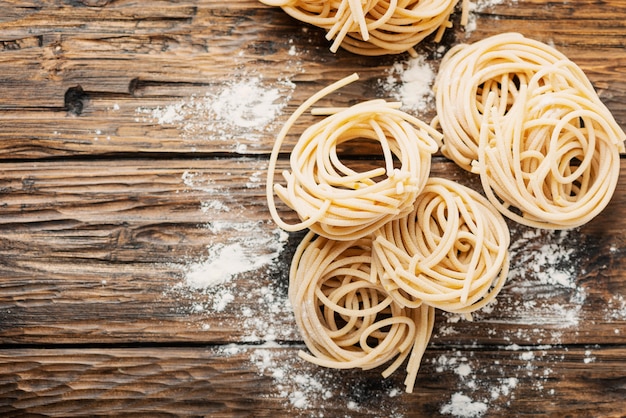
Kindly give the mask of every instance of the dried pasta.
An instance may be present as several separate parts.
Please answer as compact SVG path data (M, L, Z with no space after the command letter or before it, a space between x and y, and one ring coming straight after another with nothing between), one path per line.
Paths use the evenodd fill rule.
M599 98L588 78L578 66L554 48L516 33L506 33L487 38L470 45L460 45L451 49L443 59L434 85L437 111L433 126L440 126L444 136L441 152L466 170L480 174L483 187L488 198L505 216L527 226L556 229L571 228L585 224L605 208L613 194L619 174L619 152L623 152L626 136Z
M274 173L281 144L296 118L315 102L334 89L356 79L353 75L318 93L302 105L287 122L278 136L270 160L266 189L269 209L276 223L286 231L296 231L308 228L320 235L339 240L350 240L368 235L389 221L402 216L411 210L413 202L424 186L429 175L432 154L437 151L441 135L427 124L397 109L398 104L377 100L366 101L344 109L331 110L331 115L312 125L302 133L290 155L290 170L282 173L287 185L274 184ZM379 167L363 171L357 171L342 162L337 147L350 141L363 139L378 142L382 150L383 164ZM275 206L274 193L288 206L297 213L301 221L295 224L288 224L281 219Z
M270 159L266 189L269 210L275 222L286 231L309 230L296 250L289 273L289 298L298 327L308 350L298 353L302 358L320 366L340 369L385 367L382 373L385 378L406 363L406 390L412 393L423 354L431 337L436 309L472 317L472 313L495 300L508 276L510 235L504 216L522 224L542 228L566 228L578 226L594 218L609 202L616 186L625 136L581 69L554 48L516 33L506 33L471 44L454 47L444 56L435 84L437 115L430 126L399 110L399 103L371 99L346 108L311 109L313 114L325 117L303 131L290 154L289 169L282 172L284 184L277 184L274 179L280 147L297 119L323 97L359 78L354 74L328 86L307 100L292 114L277 137ZM334 2L263 1L281 6L295 17L326 28L337 46L363 53L378 54L390 50L377 40L378 30L388 31L397 11L414 3L343 0ZM486 196L453 181L430 176L431 155L441 147L442 153L468 171L478 174ZM351 141L369 141L380 145L380 166L360 171L340 159L340 150ZM275 196L297 213L300 222L288 224L279 217ZM403 25L412 25L407 15Z
M298 0L260 0L264 4L281 7L286 13L300 21L325 29L327 33L326 38L333 41L330 48L334 53L340 47L357 54L371 56L402 53L408 51L414 54L413 47L434 32L436 41L440 40L445 29L451 26L449 18L459 0L336 0L332 1ZM463 1L464 8L465 24L467 20L467 2Z
M380 270L378 274L385 289L400 306L415 307L423 303L449 312L469 314L483 307L495 298L506 280L509 265L508 252L510 237L508 228L501 214L480 194L455 182L441 178L431 177L409 215L389 223L376 231L373 246L374 264Z
M414 308L401 306L387 293L376 276L376 269L372 268L372 238L367 237L349 241L338 241L322 237L310 231L297 248L290 270L289 299L294 311L296 322L309 352L301 351L300 356L307 361L321 366L339 369L355 368L370 369L389 363L382 373L385 378L393 373L407 359L405 386L408 392L412 391L423 354L432 334L435 313L433 308L425 305Z
M443 137L435 128L398 110L400 104L381 100L368 100L346 108L312 108L322 97L359 78L354 74L323 89L303 103L289 118L278 135L270 158L266 188L269 209L276 223L287 231L309 230L295 252L289 274L289 298L299 330L308 350L298 353L302 358L320 366L341 369L354 368L369 369L385 365L382 375L386 378L406 362L406 391L413 391L421 360L432 334L436 308L472 317L471 313L492 301L501 289L507 276L509 235L504 218L485 198L474 191L449 180L430 178L431 156L438 148ZM375 142L380 145L382 163L376 168L359 171L340 160L340 147L354 140ZM312 107L311 112L324 118L304 130L290 153L289 168L282 173L285 184L275 183L274 178L279 152L288 133L298 118ZM281 220L274 200L275 196L296 212L300 221L291 225Z

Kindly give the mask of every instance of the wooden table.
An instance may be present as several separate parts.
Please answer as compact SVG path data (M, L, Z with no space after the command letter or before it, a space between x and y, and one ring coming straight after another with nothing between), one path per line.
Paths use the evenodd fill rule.
M287 302L288 266L302 233L282 233L271 221L265 198L265 174L274 137L293 109L324 85L356 71L361 79L327 99L337 105L391 95L402 84L399 70L409 56L361 57L342 51L331 53L323 32L295 21L280 10L252 1L2 1L0 35L0 416L322 416L430 417L441 416L571 416L618 417L626 414L626 181L622 177L610 206L590 223L573 231L551 232L511 225L512 271L498 301L470 322L438 312L434 334L423 361L414 394L404 393L402 370L383 380L379 370L327 370L300 360L297 353L304 348ZM461 28L459 8L440 46L427 41L416 50L436 72L443 48L507 31L517 31L557 47L583 68L622 128L626 128L626 3L621 0L506 0L479 4L470 17L476 27ZM439 155L433 159L432 173L478 188L478 181ZM429 122L435 114L432 100L414 114ZM295 134L290 135L278 165L284 169ZM256 95L264 111L253 108L247 94ZM315 119L305 116L294 128L295 133ZM283 206L280 213L291 222L296 217Z

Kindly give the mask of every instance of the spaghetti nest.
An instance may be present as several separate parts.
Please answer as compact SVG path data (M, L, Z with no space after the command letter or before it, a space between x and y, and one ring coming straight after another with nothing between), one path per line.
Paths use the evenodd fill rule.
M449 312L469 314L483 307L494 299L502 287L507 277L509 262L508 257L509 231L504 219L483 196L471 189L449 180L431 177L422 193L416 202L411 213L386 225L376 232L373 246L376 264L383 286L400 306L415 307L423 303Z
M460 45L450 50L443 59L434 85L437 111L433 126L440 125L444 135L443 154L465 169L479 174L487 197L504 215L522 224L535 227L556 229L577 227L589 221L605 208L613 194L619 173L619 152L624 150L624 133L599 98L588 78L578 66L552 47L515 33L506 33L484 39L471 45Z
M325 29L327 33L326 38L333 41L330 50L336 52L341 47L356 54L373 56L411 51L413 47L429 35L436 32L436 41L441 38L445 29L451 26L449 18L459 0L336 0L332 1L306 0L260 0L264 4L281 7L286 13L300 21Z
M329 116L310 126L302 133L290 154L289 170L282 172L286 185L274 183L274 175L281 144L298 117L320 99L357 78L354 74L326 87L303 103L289 118L278 135L270 158L266 188L269 210L278 226L289 231L310 229L297 248L290 268L289 297L297 324L308 350L300 353L301 357L315 364L338 369L356 368L369 369L390 363L382 373L385 378L406 362L406 391L413 391L421 360L432 333L436 308L467 315L492 301L502 287L507 276L509 235L504 218L478 193L452 181L430 177L431 155L437 150L442 135L430 126L398 110L399 104L378 100L365 101L347 108L313 109L313 113ZM379 146L381 164L371 169L373 161L366 163L367 169L359 170L341 160L339 149L356 140L355 150L367 140ZM298 214L300 222L288 225L278 215L274 194Z
M273 173L278 153L284 134L279 136L270 160L270 169L268 173L268 204L275 221L285 230L294 231L308 228L322 236L339 240L350 240L367 235L386 223L409 212L414 201L426 183L430 171L431 155L438 150L438 143L433 137L440 139L440 134L425 123L397 109L397 104L373 99L339 111L311 126L303 132L291 153L290 160L290 171L282 172L287 185L274 184ZM373 141L379 144L384 162L383 166L360 171L344 163L339 156L338 147L352 141ZM274 193L286 204L296 211L301 221L297 224L287 224L280 219L274 204ZM294 122L287 122L287 128ZM294 115L301 113L301 108Z
M392 362L382 373L385 378L395 371L408 358L406 384L408 393L412 391L421 360L431 335L434 322L434 309L425 305L417 308L411 308L400 305L387 293L376 276L376 270L372 268L372 241L370 237L347 241L337 241L318 236L309 231L298 247L294 256L290 272L289 298L299 330L310 353L302 351L299 356L310 362L326 367L341 369L353 368L370 369Z

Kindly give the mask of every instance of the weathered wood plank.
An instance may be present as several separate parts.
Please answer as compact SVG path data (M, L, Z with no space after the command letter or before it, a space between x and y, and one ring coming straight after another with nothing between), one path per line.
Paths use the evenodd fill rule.
M72 162L4 163L0 182L2 204L0 220L0 345L22 344L166 342L226 342L300 339L286 303L287 269L301 234L282 235L270 219L266 206L264 186L266 162L260 158L191 160L135 160ZM626 187L622 181L608 209L584 228L561 234L513 226L512 267L509 283L494 307L478 315L475 322L458 321L453 315L440 315L434 341L438 343L493 344L625 344L626 296L624 217ZM478 183L451 163L437 158L431 175L446 177L477 188ZM239 261L249 269L235 270L233 278L218 261L223 248L236 249L244 254ZM214 275L221 284L191 286L193 274ZM295 221L293 213L282 205L281 214L290 222Z
M267 153L280 124L291 110L323 86L355 71L361 73L362 81L331 98L338 105L388 95L380 86L392 64L406 61L406 55L394 57L358 57L343 51L331 53L321 31L309 27L303 35L303 25L276 8L266 7L255 0L226 5L215 2L167 2L152 8L132 2L89 2L72 5L65 2L46 2L37 5L15 2L11 13L1 21L0 71L3 94L0 98L0 159L96 154L222 152ZM626 85L622 68L626 68L626 51L624 47L626 12L620 1L601 3L579 0L564 6L549 3L518 0L497 5L475 13L477 28L465 33L458 25L459 13L454 16L455 26L444 39L444 47L507 31L519 31L560 48L585 70L621 126L626 128ZM234 83L260 78L264 90L277 90L281 97L274 103L282 109L267 124L245 127L220 118L211 109L211 102ZM435 45L425 44L418 49L436 71L440 55ZM429 122L435 112L431 103L420 115ZM306 121L294 130L301 131Z
M588 416L601 417L620 416L626 407L623 366L624 348L581 347L577 348L521 348L517 350L496 350L477 347L446 348L434 347L424 357L414 394L403 393L403 372L399 370L386 380L381 377L379 369L367 371L350 370L342 371L319 368L296 358L299 346L279 346L263 347L230 345L222 347L194 348L167 348L16 350L0 350L0 412L4 417L31 416L83 416L87 411L90 416L148 414L153 417L166 416L209 416L213 417L254 416L397 416L412 417L465 416L473 407L481 413L476 416L495 417L523 414L531 416ZM508 360L493 364L499 358Z

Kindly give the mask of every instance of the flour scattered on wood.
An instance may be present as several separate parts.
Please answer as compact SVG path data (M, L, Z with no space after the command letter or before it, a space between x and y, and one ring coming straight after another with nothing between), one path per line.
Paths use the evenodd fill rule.
M251 354L251 359L261 374L271 376L280 397L288 399L291 407L302 410L326 402L333 397L333 392L338 388L323 372L310 370L300 365L298 359L293 356L294 350L286 350L277 344L275 347L257 349Z
M512 6L518 1L516 0L478 0L474 2L470 1L469 4L469 9L468 22L464 28L465 36L468 37L476 30L477 26L477 20L479 14L485 12L494 7L498 5L505 4Z
M266 128L282 110L285 105L284 96L278 87L268 87L264 85L260 77L253 77L227 85L211 100L208 106L218 120L222 121L230 127L245 128ZM290 82L288 87L293 89L294 85Z
M403 110L420 113L427 110L433 105L434 95L432 89L432 85L435 75L433 68L423 56L419 56L408 60L394 63L387 72L386 78L379 81L382 90L392 98L401 102Z
M256 221L239 217L240 209L228 203L229 192L207 173L186 171L180 178L185 190L206 196L200 203L199 212L213 219L197 227L210 242L204 255L190 257L170 267L179 272L181 280L165 292L165 297L174 297L177 301L177 314L185 315L203 331L212 332L211 324L219 324L221 330L233 324L232 317L238 317L235 332L242 332L237 344L229 344L219 349L222 356L248 355L250 363L262 375L271 380L275 392L269 395L285 401L285 410L294 411L294 415L325 416L319 407L327 402L340 410L350 410L357 414L377 408L389 418L400 418L405 415L392 400L404 392L400 381L381 380L382 391L370 392L371 383L367 379L349 378L353 385L347 388L338 383L346 380L339 375L350 372L322 368L304 361L296 355L298 349L307 349L303 346L282 345L280 341L296 341L300 339L287 295L289 260L284 260L284 251L289 241L289 235L268 221ZM247 188L254 189L264 186L262 179L265 167L254 167L245 183ZM254 272L254 280L238 280L239 275Z
M190 287L196 289L203 289L222 284L240 274L256 270L269 265L279 256L285 239L280 231L267 231L257 222L245 222L237 223L227 222L223 224L211 225L211 229L216 226L220 229L238 231L238 236L244 231L251 234L243 240L225 244L221 243L208 246L208 256L188 266L189 271L185 274L185 283Z
M585 249L584 237L577 230L565 231L550 231L519 227L511 229L513 239L510 247L511 263L507 284L495 302L482 312L475 315L478 320L486 316L491 320L498 316L500 322L504 321L512 325L525 326L528 334L537 340L552 344L560 344L562 331L576 329L580 321L587 297L587 290L577 282L585 273L579 262L584 259Z
M256 271L260 277L257 285L251 283L246 295L251 304L258 303L270 312L285 313L287 309L277 309L287 302L281 297L267 284L268 277L273 274L288 237L284 231L274 228L265 221L235 221L227 220L212 222L203 226L208 236L213 237L216 242L208 244L206 248L206 255L189 259L174 266L181 271L182 280L171 291L187 297L195 302L192 311L196 313L204 312L208 314L224 311L234 299L239 286L235 281L240 274ZM249 330L251 333L263 331L266 337L257 336L253 338L270 339L270 334L276 334L260 324L263 329L257 329L256 325ZM250 317L251 326L255 320L254 315L248 315L249 305L231 308L243 310L240 313L242 317ZM276 302L278 306L267 306ZM237 238L218 238L232 236Z
M607 320L620 321L626 321L626 296L619 294L612 295L607 304L605 315Z
M454 349L449 353L439 355L431 360L436 373L452 373L457 376L456 387L451 388L452 393L448 401L442 404L439 412L444 415L451 415L457 418L474 418L481 417L488 412L507 410L515 399L518 388L525 385L525 391L536 391L538 397L543 395L544 385L550 378L553 373L553 368L544 365L554 365L562 359L549 357L548 351L551 346L533 347L534 351L526 350L518 346L509 346L507 350L520 353L516 356L520 364L514 368L501 366L499 359L485 364L482 357L478 361L476 352L470 348L462 349Z
M546 389L545 385L558 373L566 354L554 354L554 348L562 345L564 334L575 335L580 321L584 318L588 290L579 282L586 272L580 262L586 252L586 237L577 230L561 231L538 230L519 226L511 228L512 238L510 249L511 267L507 284L494 303L474 315L475 322L483 321L488 334L511 343L502 348L511 353L518 363L517 367L502 367L498 360L486 364L479 360L471 345L463 349L454 349L431 360L436 373L453 373L457 378L457 385L448 401L441 405L439 413L461 418L481 417L489 412L507 410L516 397L518 391L522 386L525 393L534 392L537 397L554 395L554 389ZM623 321L626 317L626 301L618 295L611 297L604 315L607 321ZM458 315L444 314L448 324L435 330L435 338L444 338L463 333L453 325L463 321ZM585 351L582 363L587 364L596 361L594 352L590 349ZM490 323L508 325L504 328L488 329ZM534 344L531 348L519 345L531 340Z
M247 341L269 341L278 338L293 338L295 327L279 327L291 313L284 288L273 286L272 278L284 269L280 257L290 236L267 220L256 220L246 219L238 215L243 208L234 208L226 204L229 192L222 189L210 175L186 171L180 178L187 189L204 193L209 197L200 203L200 212L209 215L212 220L199 224L198 228L209 242L204 255L191 257L171 267L180 271L181 281L166 292L175 296L182 302L179 311L197 316L201 324L203 315L208 317L217 313L233 313L244 320ZM236 280L240 275L255 271L258 281L244 286ZM259 171L253 171L248 183L250 188L259 187ZM201 326L207 330L211 329L208 321ZM242 304L231 304L234 300L247 302ZM267 320L270 324L262 322L260 318ZM262 315L253 310L262 310Z
M467 396L457 392L452 395L450 402L446 404L442 407L440 412L443 414L450 414L459 417L475 418L476 417L482 417L487 410L487 406L485 403L473 400Z
M345 416L382 416L390 418L402 418L406 414L394 399L405 393L399 382L392 384L389 380L381 381L381 387L373 388L372 381L357 371L327 369L308 363L293 354L298 350L306 347L297 345L282 345L275 342L270 342L255 346L248 346L236 344L230 344L219 349L223 356L248 355L251 362L261 375L271 380L271 385L276 391L265 396L282 400L285 412L290 416L322 417ZM346 410L352 411L355 415L345 415ZM344 385L345 380L352 382L349 386Z
M208 87L204 94L194 94L189 97L167 105L154 107L144 106L136 109L136 121L174 127L180 131L181 138L187 140L220 142L233 144L238 152L244 152L247 146L243 141L253 142L258 141L276 128L276 121L291 98L296 85L287 79L269 81L258 75L248 75L239 77L218 86Z

